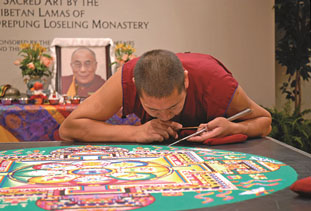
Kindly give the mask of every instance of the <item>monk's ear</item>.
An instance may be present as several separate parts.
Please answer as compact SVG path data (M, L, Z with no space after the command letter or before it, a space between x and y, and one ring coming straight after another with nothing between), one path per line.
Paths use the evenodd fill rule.
M135 80L133 76L132 80L135 85Z
M184 70L184 85L186 90L189 86L189 82L188 71L186 70Z

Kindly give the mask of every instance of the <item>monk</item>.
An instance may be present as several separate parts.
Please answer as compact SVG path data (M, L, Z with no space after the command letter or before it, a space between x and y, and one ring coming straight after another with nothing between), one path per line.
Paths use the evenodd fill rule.
M65 119L60 128L60 137L65 140L76 140L90 142L128 142L141 143L162 142L172 138L178 139L178 131L185 126L199 126L199 129L206 128L206 132L188 139L193 142L202 142L210 138L224 137L236 134L243 134L249 137L265 136L271 132L271 117L270 113L250 99L242 88L234 78L229 70L219 61L210 55L194 53L175 53L162 49L145 52L140 58L134 59L124 64L101 88L88 98L74 111ZM121 107L124 115L134 113L140 118L142 124L137 126L129 125L111 125L104 122L115 114ZM247 108L251 108L252 112L241 118L236 122L231 122L225 119Z

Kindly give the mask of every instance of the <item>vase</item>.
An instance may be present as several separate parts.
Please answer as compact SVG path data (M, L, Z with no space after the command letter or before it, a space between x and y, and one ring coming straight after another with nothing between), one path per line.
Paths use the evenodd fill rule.
M25 77L24 80L26 84L27 88L26 93L28 96L32 96L34 94L35 84L38 83L42 84L42 88L41 91L47 96L49 96L50 92L49 90L45 88L46 86L46 79L42 77L38 76L28 76L30 77Z
M28 76L30 77L25 77L24 80L27 86L27 88L29 91L32 87L33 89L34 84L37 82L42 83L43 85L43 81L40 76Z

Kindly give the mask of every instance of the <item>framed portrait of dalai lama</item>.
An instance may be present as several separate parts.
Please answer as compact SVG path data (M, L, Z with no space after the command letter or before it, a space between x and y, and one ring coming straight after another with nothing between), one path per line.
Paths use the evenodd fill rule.
M70 97L76 97L85 98L89 96L102 86L112 74L111 67L111 57L112 53L111 51L113 43L110 38L57 38L53 40L51 47L52 54L55 58L54 71L52 82L56 91L62 95L66 95Z

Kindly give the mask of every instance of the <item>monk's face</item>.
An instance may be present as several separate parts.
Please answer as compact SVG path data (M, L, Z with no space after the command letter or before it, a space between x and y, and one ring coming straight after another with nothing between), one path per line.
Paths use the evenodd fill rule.
M160 98L151 97L142 92L142 96L140 98L141 103L145 111L151 116L159 119L163 121L167 121L170 120L181 112L183 108L185 102L186 96L186 90L184 90L180 93L178 93L177 87L172 93L171 95L166 97Z

